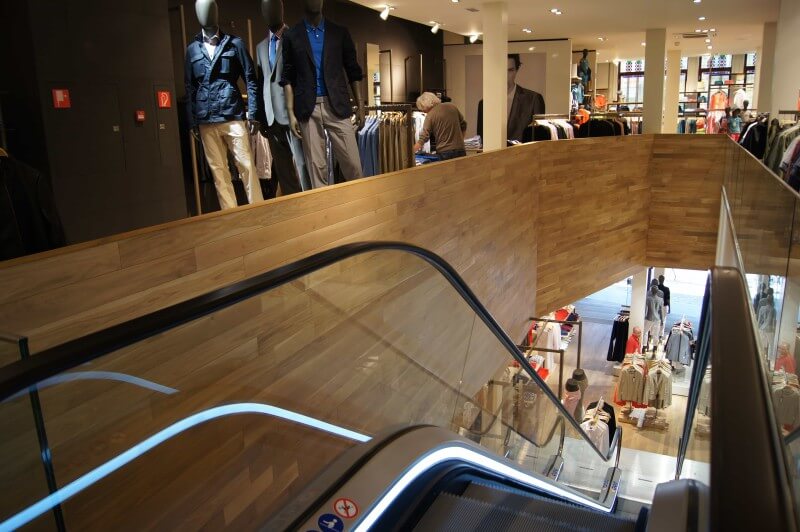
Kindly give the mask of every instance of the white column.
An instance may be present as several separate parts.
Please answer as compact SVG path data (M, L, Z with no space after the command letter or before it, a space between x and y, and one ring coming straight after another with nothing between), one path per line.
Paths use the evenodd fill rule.
M797 105L800 89L800 61L798 61L798 51L800 51L800 0L782 0L778 17L774 56L772 82L772 99L771 104L772 116L777 116L778 110L797 110Z
M677 129L677 117L679 101L681 50L670 50L667 54L667 71L665 84L664 109L664 118L661 133L676 133Z
M632 334L633 327L637 326L644 329L644 315L646 299L647 281L647 270L643 269L633 276L631 302L631 307L629 323L630 325L629 329Z
M777 24L773 22L763 24L763 39L760 54L756 56L757 96L751 106L756 109L762 112L771 112L772 102L773 72L774 70L776 41L777 33Z
M483 4L481 9L483 24L483 146L485 151L498 149L506 147L508 110L507 105L507 75L508 33L507 8L506 2L488 2Z
M661 133L662 129L664 101L664 68L666 57L666 31L663 27L659 29L647 29L646 34L646 46L644 91L643 134Z

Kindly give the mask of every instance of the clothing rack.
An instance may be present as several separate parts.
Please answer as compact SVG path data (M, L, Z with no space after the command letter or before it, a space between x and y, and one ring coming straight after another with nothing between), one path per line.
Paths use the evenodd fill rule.
M382 112L404 112L406 115L406 120L408 132L409 154L407 155L409 168L414 168L415 164L415 156L411 147L414 147L415 139L414 124L412 119L413 113L415 109L414 105L409 103L410 104L387 104L363 107L366 112L374 111L379 113Z
M800 115L800 110L779 110L777 114L780 115L791 115L795 117L796 120Z
M532 115L532 120L547 119L553 118L562 119L570 119L572 115L568 114L554 113L550 113L548 114L536 114Z

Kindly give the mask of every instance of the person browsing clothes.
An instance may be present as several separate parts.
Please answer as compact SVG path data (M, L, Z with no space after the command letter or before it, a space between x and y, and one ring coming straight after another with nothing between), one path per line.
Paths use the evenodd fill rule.
M447 160L465 156L464 134L467 126L465 119L457 107L451 103L444 103L433 93L425 92L416 101L417 108L427 114L417 142L414 147L414 152L418 153L433 134L436 144L436 153L440 160Z

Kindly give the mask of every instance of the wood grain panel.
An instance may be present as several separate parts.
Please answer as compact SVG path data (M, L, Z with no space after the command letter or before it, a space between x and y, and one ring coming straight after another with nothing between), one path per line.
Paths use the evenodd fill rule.
M718 182L724 173L708 162L718 146L725 150L725 138L640 136L532 144L385 175L153 228L0 265L0 319L14 331L29 334L34 352L217 288L333 246L365 240L403 240L437 252L457 270L505 330L515 339L522 337L529 316L572 302L632 273L663 253L662 241L691 219L682 236L690 248L664 256L674 268L713 263L718 208ZM356 257L215 314L137 344L78 370L117 371L175 388L174 396L112 382L72 383L49 388L41 393L58 480L66 483L165 426L205 408L239 401L273 403L370 434L406 422L446 424L464 403L480 394L481 386L508 363L508 356L445 281L417 258L397 251ZM259 415L200 426L68 502L64 510L71 527L176 528L250 528L287 499L345 447L343 443L319 444L311 435ZM2 456L13 456L26 439L19 437L0 442ZM8 470L11 484L27 482L24 464ZM681 153L702 160L700 184L695 168ZM676 188L685 195L660 200Z
M646 266L677 267L703 270L712 267L715 258L722 182L733 141L722 135L699 136L690 143L681 135L662 135L654 139L649 175L651 186L652 201L641 206L649 216Z

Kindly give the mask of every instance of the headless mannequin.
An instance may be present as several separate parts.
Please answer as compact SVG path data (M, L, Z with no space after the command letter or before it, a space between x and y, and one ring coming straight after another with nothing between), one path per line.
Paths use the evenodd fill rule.
M258 131L257 84L251 58L242 40L235 36L220 33L218 7L215 0L195 0L195 11L203 31L189 45L186 52L185 79L191 114L191 134L202 143L206 158L212 173L219 203L222 209L234 208L238 205L229 168L228 155L232 154L249 202L253 203L264 200L256 172L250 145L250 136ZM239 78L245 81L249 98L246 103L236 86Z
M219 30L219 21L218 7L215 0L196 0L195 5L195 10L197 18L205 35L215 35ZM250 134L255 134L259 128L258 122L252 117L248 122L248 127ZM199 128L195 126L191 130L191 134L199 141L200 139Z
M282 196L309 189L311 185L306 185L308 179L302 145L299 139L290 133L285 90L279 86L283 68L281 41L271 42L271 39L285 28L283 0L261 0L261 12L270 32L264 40L257 45L258 68L263 77L260 81L264 102L261 118L261 134L267 138L273 158L272 167L273 185L279 183ZM272 66L269 61L275 61Z
M323 16L322 11L324 0L304 0L304 19L313 26L318 26L321 21ZM298 138L302 138L300 126L294 112L294 92L291 84L286 84L285 89L286 99L291 130ZM358 130L362 129L365 119L365 113L363 103L361 98L360 81L354 81L350 83L353 99L357 103L356 120Z

